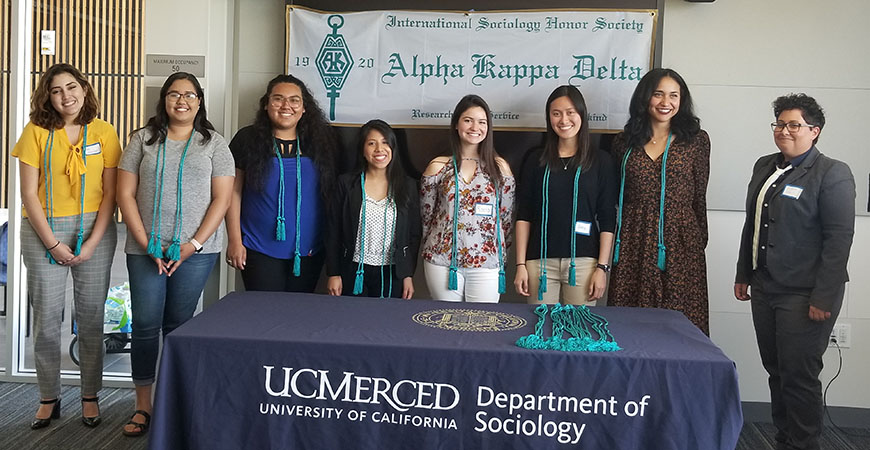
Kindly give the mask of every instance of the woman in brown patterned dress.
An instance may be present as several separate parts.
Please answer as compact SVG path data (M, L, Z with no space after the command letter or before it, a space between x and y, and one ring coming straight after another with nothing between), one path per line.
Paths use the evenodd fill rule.
M707 133L700 129L700 120L694 115L690 93L682 77L673 70L659 68L651 71L642 78L635 90L630 103L630 117L623 131L614 139L613 150L621 172L620 207L614 255L614 263L608 305L668 308L683 312L704 334L709 334L709 318L705 255L708 236L706 212L706 193L709 171L710 142Z

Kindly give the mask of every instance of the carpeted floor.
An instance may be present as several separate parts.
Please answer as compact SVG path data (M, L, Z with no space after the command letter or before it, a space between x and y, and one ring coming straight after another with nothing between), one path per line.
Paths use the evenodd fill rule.
M103 421L95 430L86 427L80 422L79 389L74 386L62 386L62 415L47 428L39 430L30 430L29 425L35 412L38 393L36 385L28 383L0 383L0 450L138 450L147 448L147 437L131 438L122 435L121 429L132 413L134 402L133 389L104 388L100 393L100 404ZM858 429L849 428L842 432L829 426L823 432L821 450L870 450L870 428ZM770 423L752 422L744 425L736 450L775 450L774 427Z
M841 431L827 425L823 432L820 442L820 450L870 450L870 429L866 428L862 429L846 428ZM756 422L744 423L736 450L775 450L776 446L774 438L777 429L770 423Z
M62 406L60 419L53 420L49 427L38 430L30 430L29 425L36 410L38 395L37 385L29 383L0 383L0 449L11 450L132 450L147 449L147 437L133 438L124 436L121 432L122 427L131 417L134 405L134 394L132 389L105 388L99 392L101 413L103 420L99 426L93 429L86 427L80 420L81 410L79 400L80 392L78 386L62 386L61 397Z

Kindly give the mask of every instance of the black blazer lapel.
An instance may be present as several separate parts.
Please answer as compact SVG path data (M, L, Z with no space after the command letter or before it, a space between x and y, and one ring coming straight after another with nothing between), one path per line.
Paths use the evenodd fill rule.
M776 164L776 154L766 156L766 160L757 165L756 170L753 174L747 190L746 206L746 210L750 211L755 209L755 204L757 195L761 187L766 180L770 173L772 173Z

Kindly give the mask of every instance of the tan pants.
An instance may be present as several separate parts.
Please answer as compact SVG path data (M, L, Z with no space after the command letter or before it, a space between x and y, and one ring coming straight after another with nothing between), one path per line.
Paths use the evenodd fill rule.
M576 286L569 286L570 258L548 258L541 260L526 260L526 266L529 276L529 291L530 295L527 300L530 305L539 303L554 304L561 302L566 304L594 306L596 301L588 302L589 285L592 275L596 269L597 259L586 257L577 257L575 262ZM547 290L543 295L543 300L539 300L538 291L540 284L540 269L542 260L546 268L546 286Z

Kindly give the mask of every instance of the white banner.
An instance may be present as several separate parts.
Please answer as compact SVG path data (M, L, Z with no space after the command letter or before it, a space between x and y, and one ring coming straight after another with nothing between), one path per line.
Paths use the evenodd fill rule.
M378 117L395 126L423 127L448 125L454 107L462 96L473 93L482 96L491 107L496 128L541 129L545 127L544 107L549 93L559 85L570 84L578 87L586 98L592 130L621 130L628 117L629 100L638 81L651 67L654 38L655 11L604 11L469 12L379 11L338 14L313 11L298 7L288 7L287 71L305 82L334 124L361 124Z

